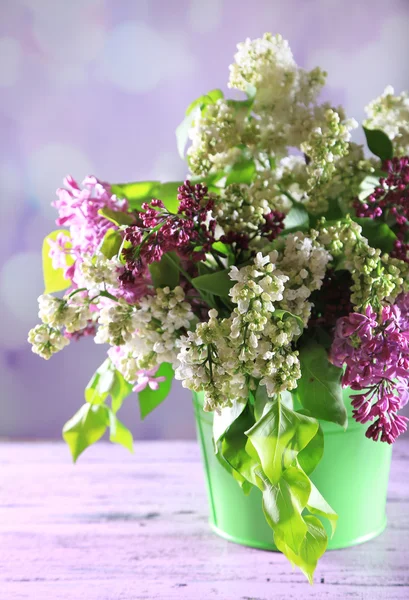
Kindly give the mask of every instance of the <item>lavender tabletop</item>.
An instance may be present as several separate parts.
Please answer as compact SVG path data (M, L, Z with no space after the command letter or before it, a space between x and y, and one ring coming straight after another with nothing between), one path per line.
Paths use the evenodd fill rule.
M301 573L293 571L282 555L234 545L214 535L208 528L204 481L198 448L195 442L145 442L136 444L133 456L120 448L101 444L92 448L73 467L67 448L61 443L0 443L1 476L0 493L0 599L129 600L167 599L284 600L313 598L391 600L409 598L409 440L401 440L394 449L388 500L388 528L383 534L371 542L345 550L328 552L318 564L313 587L308 584Z

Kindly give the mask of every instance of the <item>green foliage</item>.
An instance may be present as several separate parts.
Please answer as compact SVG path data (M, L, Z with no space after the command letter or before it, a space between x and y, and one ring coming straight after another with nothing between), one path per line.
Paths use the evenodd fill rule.
M363 127L364 132L366 137L367 144L370 151L375 155L379 157L382 161L393 158L394 151L392 143L388 136L381 130L373 130Z
M129 213L119 211L115 211L111 209L107 208L103 208L98 210L98 214L99 214L109 221L113 223L118 226L127 225L133 224L135 222L135 218Z
M116 415L113 411L109 411L109 421L110 433L109 438L111 442L116 443L121 445L127 449L131 452L133 452L133 437L131 431L118 419Z
M256 171L255 164L253 159L244 159L234 164L228 172L225 185L227 186L233 184L250 184L252 181Z
M185 158L185 151L189 137L189 132L192 127L194 122L200 115L204 107L210 104L214 104L218 99L223 98L223 93L221 90L215 89L206 94L201 96L192 102L187 109L185 118L177 128L176 130L177 146L180 157L183 159Z
M138 394L141 418L143 419L159 405L163 402L168 395L171 389L174 373L172 366L167 363L162 363L154 377L163 377L166 379L159 384L158 390L153 390L148 386Z
M108 357L97 370L86 387L84 394L86 402L95 405L102 405L109 396L111 396L111 404L113 412L116 413L122 405L123 401L132 391L132 384L126 382L121 373L115 369L110 359Z
M111 186L111 191L120 198L126 198L131 209L140 211L143 203L150 200L154 197L154 190L160 185L160 181L144 181L140 182L133 182L121 184L115 184Z
M192 284L197 290L210 293L217 296L225 297L229 297L229 292L234 283L229 276L229 269L208 274L201 275L192 279Z
M95 405L86 403L79 410L63 427L62 435L69 447L74 461L75 462L83 451L88 447L99 440L104 434L107 428L109 408L102 404Z
M346 428L348 420L346 409L343 400L341 381L342 369L336 367L329 362L328 355L324 347L312 341L300 348L300 362L302 375L298 382L297 395L304 408L308 409L313 417L336 423Z
M69 231L62 229L53 232L46 236L43 242L42 251L42 256L43 276L45 289L43 293L49 294L61 291L68 288L71 284L71 280L64 278L64 271L62 268L54 269L50 255L49 257L50 249L49 240L55 241L58 235L62 233L67 236L69 236ZM67 264L72 265L74 261L71 256L67 255Z
M309 216L307 211L302 205L296 205L298 206L293 206L285 218L284 223L285 229L287 233L289 230L293 231L305 229L309 227Z
M151 263L149 269L153 283L155 288L168 286L172 289L176 287L179 283L180 276L180 272L177 265L180 261L179 257L173 252L171 252L172 257L171 259L167 253L163 255L160 261Z
M353 218L362 228L362 234L368 241L370 246L374 248L378 248L384 252L388 253L392 251L397 237L390 227L385 223L369 218Z
M117 255L122 245L123 240L121 234L118 230L114 229L109 229L106 233L100 245L99 250L106 258L110 259Z
M327 547L327 536L324 526L315 515L328 519L334 529L337 517L307 476L319 462L323 451L323 436L317 420L285 406L278 396L263 403L260 418L255 418L251 402L222 410L222 415L215 415L214 426L214 437L217 450L232 470L234 476L246 493L254 485L261 490L263 498L263 508L266 518L274 533L274 542L293 564L299 567L311 582L317 562Z

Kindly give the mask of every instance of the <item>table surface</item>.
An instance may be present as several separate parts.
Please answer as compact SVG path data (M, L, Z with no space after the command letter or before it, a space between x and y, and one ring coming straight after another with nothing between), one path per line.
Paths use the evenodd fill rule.
M225 541L211 532L207 523L207 505L199 450L195 442L137 442L133 456L119 447L102 443L90 448L73 467L66 447L61 443L0 443L1 476L0 481L0 599L83 600L205 600L212 599L231 600L352 599L391 600L409 598L409 439L395 444L388 498L388 527L383 534L371 542L345 550L327 552L318 565L314 586L310 586L300 572L293 571L283 555L239 546Z

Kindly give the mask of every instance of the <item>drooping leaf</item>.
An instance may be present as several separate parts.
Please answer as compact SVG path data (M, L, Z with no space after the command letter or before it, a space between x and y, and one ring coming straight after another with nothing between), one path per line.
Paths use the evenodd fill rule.
M245 432L256 449L259 456L263 470L272 484L277 483L286 469L292 464L301 450L306 447L315 435L318 429L318 422L314 419L288 409L276 397L269 411L262 416L251 429Z
M316 418L336 423L346 428L348 420L347 413L344 403L341 383L342 369L336 367L329 362L328 355L324 347L312 341L300 348L299 355L302 377L298 380L297 395L303 407L309 410L312 416Z
M263 493L263 509L267 520L274 532L274 538L279 537L283 537L287 545L297 555L302 542L307 532L307 526L303 517L302 512L307 504L310 493L310 482L307 476L299 469L295 467L290 467L282 473L282 475L275 485L266 477L262 476L264 486Z
M326 501L313 483L311 481L311 490L307 505L307 509L312 513L328 519L331 525L332 535L334 534L337 524L338 516L335 512Z
M233 184L250 184L253 179L256 170L255 168L255 164L253 159L245 159L234 164L230 170L227 176L225 185L227 186Z
M298 206L293 206L289 212L286 216L284 220L285 231L291 230L294 231L303 229L308 228L309 224L309 216L307 210L303 206L297 205Z
M128 225L133 224L135 220L134 216L128 213L119 211L115 211L111 209L107 208L102 208L98 210L98 213L109 221L113 223L118 226L124 225Z
M167 254L163 254L161 260L157 262L154 262L149 265L149 269L153 283L155 288L168 286L172 289L176 287L179 283L180 276L180 272L176 265L180 260L176 254L172 253L172 260Z
M49 294L61 291L67 288L71 285L71 281L65 278L63 268L54 269L51 258L49 255L51 248L48 240L55 241L59 233L69 237L69 231L62 229L53 232L46 236L43 242L42 251L42 256L43 276L45 289L44 293ZM67 255L66 260L68 266L72 265L74 261L70 255Z
M69 447L74 461L75 462L82 452L88 447L99 440L104 434L107 428L108 422L108 408L103 405L93 405L86 402L79 410L63 427L62 435Z
M242 413L246 406L246 403L241 401L235 400L232 404L232 406L228 406L220 410L220 412L215 412L213 420L213 435L216 451L218 453L221 440L232 424Z
M84 392L86 402L95 405L103 404L109 394L114 381L114 376L115 372L111 367L111 362L108 357L96 371L87 385Z
M394 243L398 238L386 223L377 221L377 220L369 218L353 218L362 228L362 235L367 238L369 245L374 248L378 248L383 252L390 253L394 247Z
M300 465L304 472L309 475L313 472L320 461L324 453L324 435L321 426L319 426L315 435L310 441L305 448L300 451L297 458Z
M168 395L170 391L172 384L174 373L172 366L168 363L162 363L155 375L155 377L165 377L165 380L159 384L158 390L153 390L148 386L138 394L141 418L143 419L160 404L161 404Z
M114 379L111 387L109 393L111 397L111 409L115 414L121 407L125 398L131 394L133 390L133 384L127 382L123 376L119 371L115 369L114 374Z
M202 275L192 279L192 283L195 288L200 291L209 292L217 296L228 297L230 290L234 283L229 276L229 269L208 274Z
M304 520L307 529L306 533L301 543L298 553L293 552L289 545L286 542L286 536L280 532L274 533L274 540L277 547L290 561L294 566L298 566L308 579L311 584L313 583L313 575L319 559L324 553L327 547L328 540L326 532L320 520L315 517L310 515L305 515Z
M109 229L106 233L100 245L99 250L106 258L110 259L117 255L121 247L123 239L121 234L118 230L114 229Z
M131 431L118 419L113 411L109 411L110 441L121 445L127 449L131 452L133 452L133 437Z
M383 160L392 159L394 151L393 150L393 145L391 141L387 135L383 131L379 130L373 130L363 127L367 142L369 150L383 161Z

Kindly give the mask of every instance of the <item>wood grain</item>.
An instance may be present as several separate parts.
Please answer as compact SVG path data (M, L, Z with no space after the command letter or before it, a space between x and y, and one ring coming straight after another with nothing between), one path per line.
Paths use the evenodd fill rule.
M234 600L351 599L392 600L409 599L409 439L397 443L394 453L388 499L388 528L380 537L368 543L346 550L328 552L317 567L314 587L309 586L301 573L293 571L282 555L238 546L217 537L208 528L204 481L198 447L194 442L145 442L136 444L135 453L131 455L121 448L102 443L92 448L73 467L65 445L58 443L0 443L1 478L0 483L0 600L35 599L42 600L205 600L209 599Z

